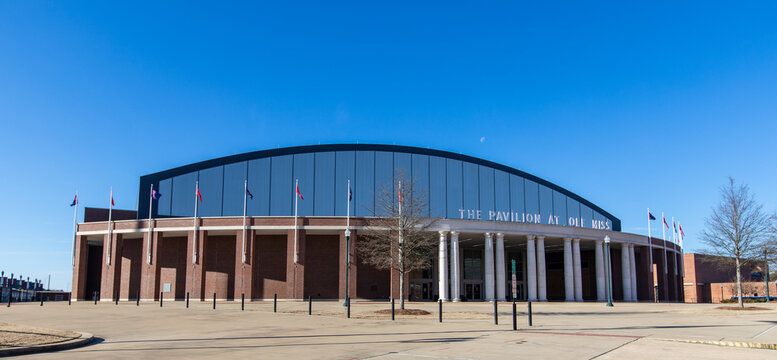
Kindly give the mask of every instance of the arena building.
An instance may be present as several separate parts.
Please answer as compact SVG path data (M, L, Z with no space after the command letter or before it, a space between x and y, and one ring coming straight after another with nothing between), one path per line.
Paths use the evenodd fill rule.
M271 299L276 295L282 299L343 299L345 294L347 186L351 184L350 220L351 240L357 242L366 220L373 212L379 187L395 187L394 174L401 168L428 197L428 217L438 219L439 253L428 270L412 272L404 282L411 300L479 301L511 300L515 283L517 300L550 301L604 301L607 297L604 237L611 239L612 294L616 301L659 300L682 300L681 249L673 243L621 231L621 220L587 200L559 186L519 170L474 157L442 151L402 146L355 144L339 144L283 148L246 153L191 164L141 177L135 219L107 221L107 216L94 215L77 226L74 254L73 294L75 299L91 299L96 292L104 302L114 298L151 300L166 299L212 299L214 292L219 299ZM351 299L386 299L399 296L399 281L397 272L377 269L360 261L351 245L348 286ZM295 180L305 200L298 200L295 226ZM162 196L152 201L152 187ZM513 284L511 261L517 263ZM244 200L246 185L253 198ZM203 198L197 202L196 183Z

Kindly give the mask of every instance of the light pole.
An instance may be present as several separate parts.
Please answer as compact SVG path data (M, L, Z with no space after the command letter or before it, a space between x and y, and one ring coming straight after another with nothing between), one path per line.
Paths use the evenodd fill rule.
M348 288L349 278L350 252L349 248L350 244L350 229L346 228L345 232L346 242L346 253L345 286L345 300L343 306L348 306L349 302L349 295Z
M767 248L764 248L763 252L764 252L765 271L764 278L765 284L766 302L770 302L769 285L769 276L768 257L768 253Z
M612 275L611 270L610 247L610 238L607 234L604 238L605 248L606 269L607 283L607 305L605 306L611 307L613 306L612 299Z

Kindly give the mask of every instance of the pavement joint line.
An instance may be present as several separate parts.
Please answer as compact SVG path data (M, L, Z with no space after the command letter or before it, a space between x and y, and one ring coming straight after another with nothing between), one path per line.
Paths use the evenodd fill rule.
M626 342L606 351L599 354L595 356L590 359L591 360L598 358L604 355L614 351L629 344L633 343L641 339L642 338L635 338L631 340Z
M776 327L777 327L777 325L774 325L766 329L760 333L754 336L753 337L753 338L757 338L763 335Z
M563 332L541 331L519 330L516 332L523 333L555 335L583 336L605 337L628 338L632 338L637 339L644 338L644 336L634 335L607 334L582 333L580 332L576 333L572 332Z
M678 342L696 344L700 344L721 346L728 347L745 348L758 349L777 350L777 344L771 343L744 342L736 341L726 341L704 340L671 339L669 338L652 338L661 341Z

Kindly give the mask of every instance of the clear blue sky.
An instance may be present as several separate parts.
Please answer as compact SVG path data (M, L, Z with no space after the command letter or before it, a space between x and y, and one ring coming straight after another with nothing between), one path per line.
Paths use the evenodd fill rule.
M274 2L270 4L158 3L7 1L0 3L0 185L2 190L0 260L2 270L41 279L52 273L52 287L70 289L72 210L68 205L77 189L83 206L107 207L109 188L113 185L117 208L136 209L138 180L142 175L206 159L279 146L351 142L412 145L458 152L509 165L546 179L579 194L620 218L625 232L646 233L645 207L679 218L687 232L686 249L699 249L698 234L728 175L748 184L770 212L777 208L777 139L777 6L773 4L655 3L471 3L356 2L340 4Z

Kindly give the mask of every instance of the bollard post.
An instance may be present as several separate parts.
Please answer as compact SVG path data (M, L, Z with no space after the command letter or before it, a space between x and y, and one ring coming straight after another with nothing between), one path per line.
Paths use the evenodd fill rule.
M442 299L438 300L438 305L439 311L438 309L439 314L439 318L438 320L441 324L442 320L442 316L443 318L442 311Z
M516 305L515 300L513 300L512 305L512 320L513 330L517 330L517 320Z
M309 301L309 308L308 315L312 315L312 296L309 296L308 303Z
M273 312L276 313L277 311L277 293L274 294L274 295Z
M213 298L213 308L215 311L216 307L216 294L214 291Z
M532 305L531 301L528 301L528 325L531 326L532 326Z
M246 294L242 293L241 294L241 311L244 311L245 296L244 295Z
M498 303L495 299L494 304L494 324L497 325L498 325Z
M186 295L186 308L189 308L189 292L187 292Z
M12 292L13 291L9 291L9 295L8 300L7 307L10 307L11 306Z
M119 293L117 290L115 300L115 305L118 305L119 299Z
M395 320L395 300L392 296L391 301L391 319L392 321Z
M347 318L350 318L351 309L350 298L347 302L346 300L347 306Z
M71 305L72 297L72 292L70 296L68 296L68 303L69 307Z
M138 290L136 298L136 306L139 306L140 298L140 293Z
M44 302L43 297L41 293L40 297L41 295L40 305L42 308L43 304L43 300Z
M160 291L160 297L159 295L160 303L160 307L163 307L163 292Z
M97 293L96 290L93 294L94 305L97 305Z

